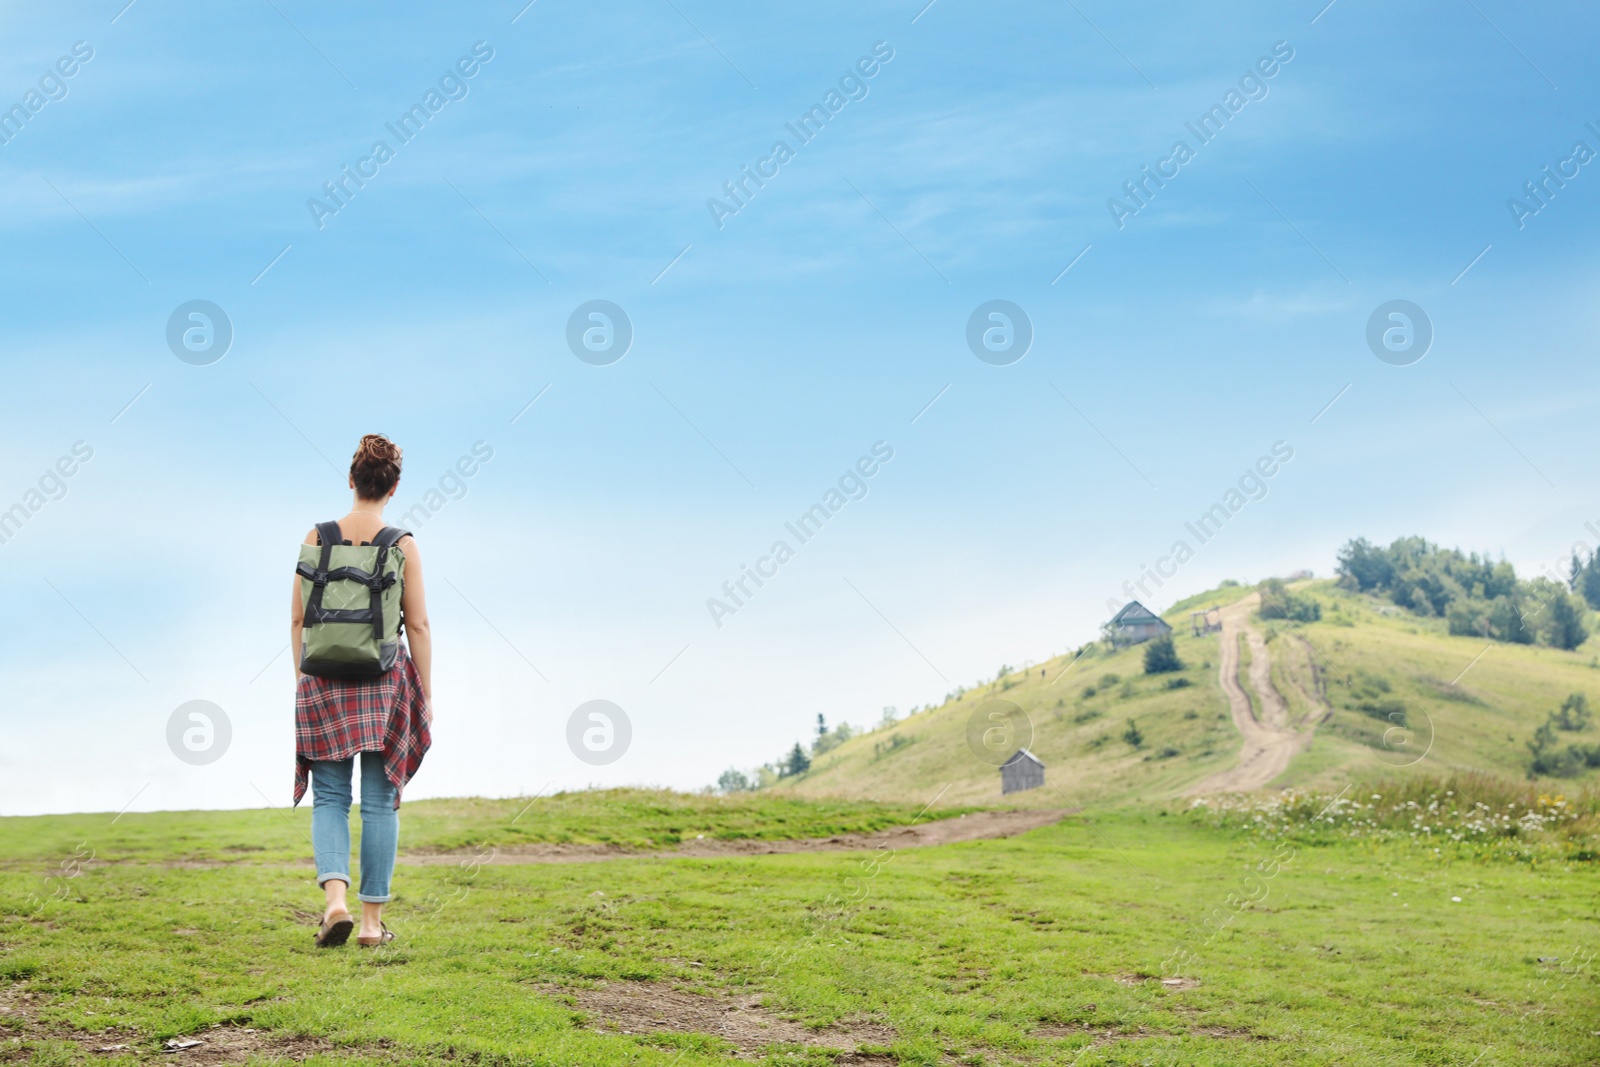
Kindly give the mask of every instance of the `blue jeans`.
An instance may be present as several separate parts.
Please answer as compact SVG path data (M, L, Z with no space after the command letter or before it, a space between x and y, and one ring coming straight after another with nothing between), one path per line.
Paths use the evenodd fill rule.
M360 850L361 883L358 899L364 902L389 902L390 884L397 855L399 816L395 807L396 791L384 772L382 753L364 752L360 754L361 770L360 812L362 823ZM353 884L349 873L351 844L349 818L354 758L334 761L313 761L311 767L313 800L311 833L319 886L332 878Z

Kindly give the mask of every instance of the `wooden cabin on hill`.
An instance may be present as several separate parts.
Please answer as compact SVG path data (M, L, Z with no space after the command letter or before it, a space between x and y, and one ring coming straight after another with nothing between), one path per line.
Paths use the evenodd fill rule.
M1136 600L1123 606L1107 625L1107 630L1114 644L1121 646L1136 644L1170 635L1173 629L1162 619Z
M1021 748L1000 766L1003 795L1035 788L1044 785L1044 774L1045 764L1025 748Z

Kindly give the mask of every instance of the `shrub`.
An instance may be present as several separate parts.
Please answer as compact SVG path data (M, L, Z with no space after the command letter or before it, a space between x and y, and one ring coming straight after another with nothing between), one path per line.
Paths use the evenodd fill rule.
M1357 667L1347 677L1351 694L1358 699L1373 699L1390 692L1392 687L1390 682L1387 678L1374 674Z
M1407 726L1407 710L1404 702L1396 698L1376 701L1364 701L1356 704L1355 708L1372 717L1403 727Z
M1591 720L1591 713L1585 694L1576 691L1564 700L1559 711L1553 717L1554 724L1560 729L1567 731L1580 731L1586 729Z
M1282 580L1274 578L1261 582L1258 587L1261 600L1261 605L1258 613L1262 619L1280 619L1302 622L1312 622L1321 618L1321 605L1316 600L1289 592Z
M1529 770L1530 776L1569 777L1577 775L1590 768L1600 767L1600 745L1571 744L1562 749L1557 747L1557 729L1573 731L1585 729L1591 719L1586 697L1580 693L1573 693L1564 701L1559 711L1550 713L1527 744L1530 755Z
M1173 640L1169 635L1152 641L1146 645L1144 653L1144 669L1146 674L1168 673L1182 670L1185 666L1177 654Z
M887 741L874 742L874 760L879 759L884 755L893 753L900 748L910 744L912 739L906 738L896 732L891 734Z
M1526 743L1530 753L1529 773L1531 777L1572 777L1591 766L1600 766L1600 746L1570 745L1563 749L1557 747L1553 716L1536 730L1533 739Z
M1142 747L1144 740L1144 736L1133 719L1128 719L1121 739L1136 750Z
M1174 678L1168 679L1165 684L1165 688L1171 690L1189 687L1193 684L1191 679L1182 676Z
M731 767L720 775L717 782L717 789L724 794L729 794L748 791L753 787L749 779L743 772Z
M855 735L855 730L846 722L841 722L830 730L822 727L812 747L812 756L819 756L835 748ZM819 716L819 729L821 726L821 716Z

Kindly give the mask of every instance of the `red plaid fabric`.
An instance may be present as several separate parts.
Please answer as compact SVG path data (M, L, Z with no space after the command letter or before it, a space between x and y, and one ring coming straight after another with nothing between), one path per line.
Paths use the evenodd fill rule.
M296 765L293 803L297 806L306 792L311 762L348 759L361 752L374 751L383 753L385 773L396 789L396 808L403 788L415 774L431 744L431 716L414 663L403 647L397 665L378 678L358 680L334 680L305 675L299 681L296 702Z

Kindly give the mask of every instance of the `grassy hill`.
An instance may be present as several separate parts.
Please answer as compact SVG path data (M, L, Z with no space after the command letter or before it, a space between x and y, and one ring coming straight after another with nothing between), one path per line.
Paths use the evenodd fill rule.
M809 773L780 781L774 788L801 795L850 797L907 803L982 804L1000 801L999 771L973 754L967 740L968 723L986 701L1004 699L1022 707L1031 725L1031 739L1018 738L1047 764L1046 787L1004 798L1020 806L1094 805L1173 798L1239 758L1242 743L1219 682L1220 634L1192 635L1189 611L1238 603L1251 589L1232 585L1186 599L1165 613L1186 669L1172 674L1144 675L1142 646L1109 651L1102 644L997 678L937 707L851 739L815 759ZM1330 581L1296 583L1295 592L1320 602L1322 619L1308 623L1253 619L1271 659L1272 683L1295 720L1316 725L1313 740L1271 784L1337 788L1350 777L1401 776L1476 769L1521 780L1528 774L1527 740L1571 692L1600 702L1600 637L1572 651L1449 635L1443 619L1418 617L1372 595L1347 592ZM1144 739L1138 749L1123 739L1130 719ZM1600 726L1562 740L1600 741Z

